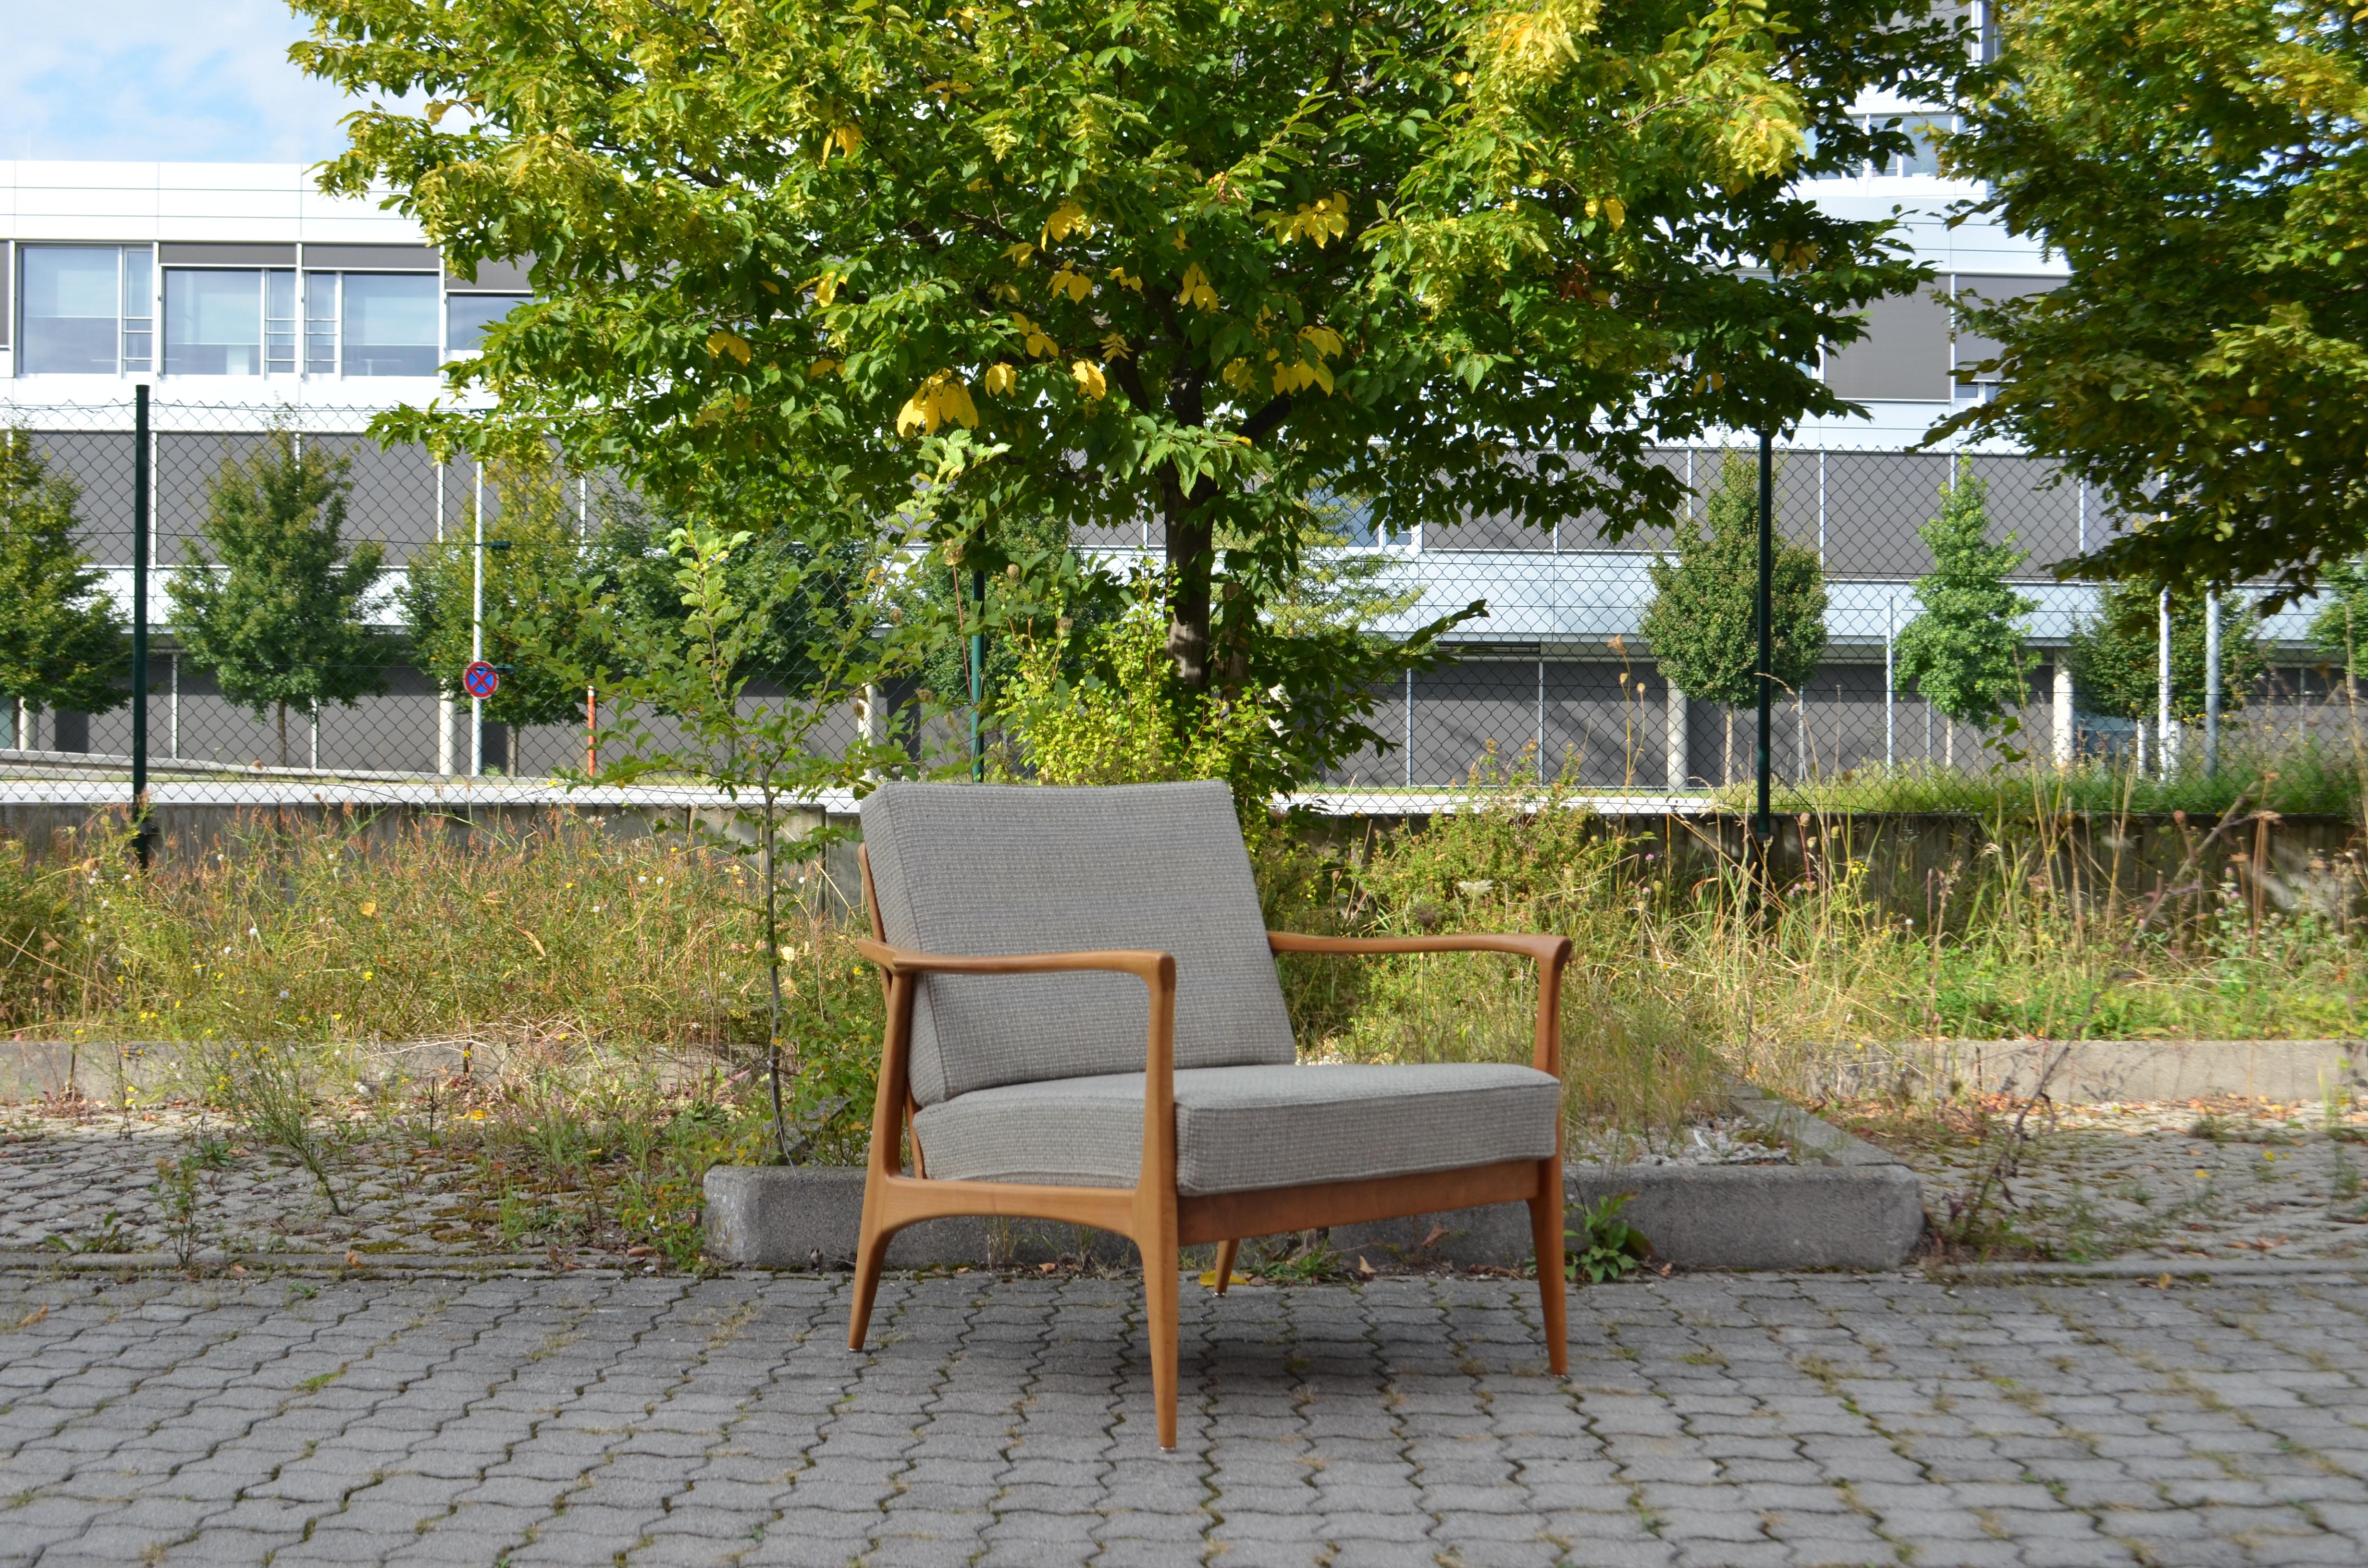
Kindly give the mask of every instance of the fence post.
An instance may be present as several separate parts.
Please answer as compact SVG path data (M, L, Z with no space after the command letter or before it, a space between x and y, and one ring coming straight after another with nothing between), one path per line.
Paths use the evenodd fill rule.
M973 779L983 783L985 776L984 743L980 711L984 695L985 644L985 577L983 570L974 570L972 575L973 595L977 619L969 641L970 725L970 746Z
M2215 589L2207 589L2204 596L2205 631L2205 767L2207 774L2217 774L2219 765L2220 724L2222 710L2222 640L2218 595Z
M1772 489L1772 433L1764 429L1759 434L1758 567L1755 619L1757 625L1757 729L1755 836L1760 840L1760 853L1765 857L1770 826L1770 801L1773 663L1772 642L1773 506Z
M144 869L151 857L148 792L148 734L147 731L149 616L148 589L151 547L150 387L143 383L134 387L133 550L132 585L131 788L135 858Z
M2172 622L2169 589L2158 590L2157 616L2157 767L2163 778L2168 780L2177 769L2177 744L2173 730Z

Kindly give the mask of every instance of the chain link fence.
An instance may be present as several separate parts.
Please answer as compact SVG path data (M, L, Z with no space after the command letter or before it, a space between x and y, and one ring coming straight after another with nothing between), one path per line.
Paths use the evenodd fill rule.
M499 517L500 487L465 458L439 463L419 447L381 448L364 434L370 411L210 405L158 400L152 408L147 767L156 807L379 803L449 809L570 805L695 812L731 804L695 784L598 785L606 709L588 690L584 721L514 727L493 722L421 665L394 586L414 557ZM2101 540L2113 524L2096 496L2023 457L1783 446L1775 454L1775 528L1823 597L1818 656L1776 697L1771 762L1779 784L1854 789L1853 803L1879 807L1902 781L1986 771L2013 755L2066 767L2104 756L2159 768L2199 766L2204 743L2195 725L2082 691L2070 653L2077 628L2099 625L2105 608L2095 586L2057 584L2048 567ZM1375 630L1400 635L1479 598L1488 613L1457 630L1450 661L1378 693L1373 727L1392 742L1350 759L1308 798L1337 812L1426 811L1474 779L1533 774L1588 791L1609 811L1695 811L1738 803L1754 767L1754 711L1690 694L1656 654L1647 627L1663 570L1680 562L1723 487L1756 486L1756 449L1703 446L1658 454L1694 495L1684 528L1607 544L1588 517L1543 531L1486 517L1401 540L1372 540L1352 517L1346 549L1372 556L1394 596ZM224 466L253 459L274 431L347 464L346 540L382 545L385 569L355 614L369 633L351 698L282 712L237 699L177 632L172 583L197 562ZM2024 606L1996 635L2020 650L2013 728L1952 718L1901 667L1933 556L1923 534L1947 484L1970 478L1985 486L1988 538L2021 555L2005 575ZM2245 657L2227 659L2220 750L2357 734L2351 691L2308 603L2256 619L2237 594ZM22 432L43 466L77 486L75 537L116 604L131 611L135 508L133 407L0 404L0 425ZM0 809L128 801L133 735L128 700L101 713L17 703L0 721ZM564 475L558 483L586 538L622 495L593 475ZM1079 540L1116 567L1160 550L1156 526ZM1750 591L1705 569L1713 597ZM556 776L588 767L594 783L571 790ZM825 740L845 740L864 719L853 711ZM487 574L511 567L494 551L477 552Z

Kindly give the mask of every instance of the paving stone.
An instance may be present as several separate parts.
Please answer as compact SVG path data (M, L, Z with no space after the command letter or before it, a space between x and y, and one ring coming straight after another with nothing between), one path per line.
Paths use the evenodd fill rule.
M1503 1564L2055 1566L2368 1561L2368 1450L2351 1380L2317 1369L2368 1365L2368 1316L2325 1291L2183 1285L2171 1291L1940 1288L1925 1281L1710 1277L1588 1290L1576 1305L1574 1379L1546 1378L1519 1281L1415 1278L1185 1301L1183 1448L1155 1450L1133 1290L1124 1280L890 1279L874 1350L852 1358L837 1344L844 1281L801 1278L329 1281L304 1301L268 1282L66 1281L0 1273L0 1323L53 1310L0 1344L0 1562L50 1568L154 1554L195 1564L575 1562L1011 1565ZM312 1396L296 1385L346 1368Z

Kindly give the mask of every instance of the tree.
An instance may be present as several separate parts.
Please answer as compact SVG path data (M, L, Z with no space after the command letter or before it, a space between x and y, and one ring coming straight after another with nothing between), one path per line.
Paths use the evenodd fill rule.
M2368 559L2355 556L2338 562L2328 568L2322 578L2323 601L2314 615L2308 632L2311 642L2344 672L2348 687L2355 697L2363 644L2368 644Z
M830 722L867 687L912 666L917 634L893 622L881 596L890 563L883 549L865 562L792 560L775 553L757 570L747 569L753 535L696 521L671 529L665 543L674 616L635 615L620 622L619 642L626 668L620 718L611 736L621 751L606 776L625 784L650 776L699 776L734 801L733 819L747 835L709 835L712 846L755 859L768 994L766 1057L777 1153L787 1163L800 1153L798 1127L811 1129L870 1096L871 1085L858 1062L842 1060L840 1073L795 1073L795 1107L784 1099L783 969L787 952L780 940L778 867L784 801L813 799L825 789L868 790L876 771L901 764L903 756L859 733L834 754L824 737ZM768 663L802 672L795 689L767 700L750 700L751 670ZM637 710L660 711L676 722L668 735L649 728ZM814 854L842 830L823 829L800 843L801 851Z
M1715 484L1706 497L1706 531L1687 525L1674 539L1675 559L1658 552L1647 570L1656 593L1639 625L1652 654L1671 684L1691 699L1726 706L1724 777L1734 776L1734 710L1759 702L1757 611L1759 487L1756 464L1731 451L1725 455ZM1772 677L1780 690L1798 691L1811 676L1825 650L1827 597L1818 554L1782 538L1776 538L1771 584Z
M1491 512L1539 526L1595 510L1614 538L1673 512L1680 486L1647 456L1652 443L1848 409L1804 366L1862 331L1858 307L1927 277L1881 221L1827 214L1795 187L1806 130L1825 167L1906 144L1850 118L1861 92L1943 93L1963 59L1962 31L1922 0L1822 0L1779 25L1753 0L1704 11L1684 0L1521 10L1435 0L1050 0L1035 6L609 3L589 26L577 6L514 3L415 9L371 0L299 0L315 30L293 57L354 93L424 103L358 113L324 187L353 195L389 187L459 267L531 252L539 302L516 311L453 375L495 411L388 417L390 438L473 417L558 435L574 450L621 462L681 516L810 516L820 494L869 518L899 516L920 476L943 495L935 541L958 569L998 574L1014 557L1002 518L1161 527L1168 570L1169 653L1189 688L1224 690L1224 638L1237 638L1244 688L1364 693L1367 668L1269 654L1263 611L1294 578L1313 495L1372 495L1384 531Z
M1940 488L1941 512L1919 529L1933 556L1934 570L1913 585L1921 610L1898 634L1896 672L1900 691L1914 690L1952 723L1946 733L1944 760L1953 767L1954 723L2010 734L2020 724L2016 710L2028 695L2021 652L2025 620L2037 603L2011 589L2005 578L2027 559L2011 534L1999 545L1987 542L1987 483L1961 472Z
M1985 210L2066 258L2072 277L2056 291L1965 312L1968 323L1998 340L2004 381L1996 398L1935 428L2007 437L2102 489L2133 524L2079 562L2085 576L2228 584L2273 576L2295 592L2368 540L2368 23L2354 6L2315 0L2056 0L2000 7L2002 52L1967 88L1965 130L1945 147L1951 172L1989 182Z
M347 703L385 688L378 642L361 619L363 599L376 587L384 557L381 544L344 540L349 460L331 457L283 428L270 432L247 459L226 458L209 487L210 512L189 562L170 576L171 627L195 662L214 673L224 695L261 718L276 709L280 766L289 763L287 721L290 708L316 720L322 702Z
M0 695L34 711L48 708L87 713L106 712L128 700L129 689L118 684L127 661L124 616L105 592L88 557L74 542L81 489L68 474L52 472L28 432L0 430ZM22 747L27 737L16 733L11 743Z
M2082 708L2092 713L2143 722L2159 713L2159 592L2151 582L2127 580L2105 585L2095 618L2074 627L2067 654ZM2196 723L2205 718L2207 640L2203 589L2172 590L2172 717L2175 722ZM2243 707L2249 690L2268 669L2268 655L2259 637L2257 610L2231 595L2220 597L2223 703L2230 710Z
M597 531L585 528L562 477L544 453L488 464L500 510L487 521L484 579L483 657L508 668L484 712L490 722L518 726L575 722L585 717L586 695L613 674L620 616L671 610L673 566L652 543L649 521L630 508L611 512ZM474 517L464 516L460 529L414 553L398 591L418 663L449 698L465 699L462 674L475 653Z

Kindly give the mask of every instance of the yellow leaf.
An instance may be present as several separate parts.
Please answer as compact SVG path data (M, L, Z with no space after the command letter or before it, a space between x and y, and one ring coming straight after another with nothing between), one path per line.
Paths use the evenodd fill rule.
M999 362L988 367L984 373L982 380L985 390L991 394L1007 394L1015 390L1017 382L1016 369L1009 364Z
M1033 245L1023 242L1013 244L1003 253L1006 257L1020 267L1026 267L1037 248Z
M1143 290L1143 284L1140 277L1130 275L1122 267L1113 266L1109 275L1122 287L1141 294Z
M1015 312L1012 320L1024 337L1023 348L1032 358L1056 358L1059 353L1057 344L1035 324L1024 315Z
M728 354L745 367L751 360L751 347L747 340L738 335L719 328L710 333L707 343L712 356L719 358Z
M1113 331L1105 335L1101 341L1105 359L1120 359L1127 357L1130 351L1128 342L1121 334Z
M817 379L835 372L840 369L841 361L831 358L822 358L814 361L808 367L806 373L809 379Z
M1624 225L1625 206L1623 202L1616 197L1606 197L1603 201L1603 210L1615 232Z
M822 154L824 162L827 162L832 149L836 148L842 155L851 156L864 139L859 128L850 123L835 128L825 137Z
M1094 291L1094 285L1086 276L1064 266L1054 273L1050 281L1049 291L1056 296L1064 293L1075 302L1081 302Z
M1188 267L1181 281L1181 290L1177 298L1177 303L1190 305L1201 310L1213 310L1219 308L1219 301L1205 272L1197 262Z
M825 271L812 282L811 286L814 290L817 302L825 307L833 303L838 280L835 274Z
M1107 381L1102 369L1090 361L1080 359L1074 362L1071 368L1073 375L1084 395L1098 400L1107 396Z
M1048 219L1042 233L1042 238L1052 241L1063 240L1075 231L1089 235L1093 226L1081 206L1073 201L1064 201Z
M900 409L895 425L900 437L919 429L934 434L942 423L956 422L973 429L979 422L975 406L964 384L948 369L933 373Z
M1337 332L1320 325L1310 325L1301 329L1298 336L1324 357L1338 357L1344 349L1344 341Z
M1238 391L1247 391L1254 384L1255 377L1251 367L1246 359L1237 358L1229 361L1221 371L1221 379L1228 385Z

